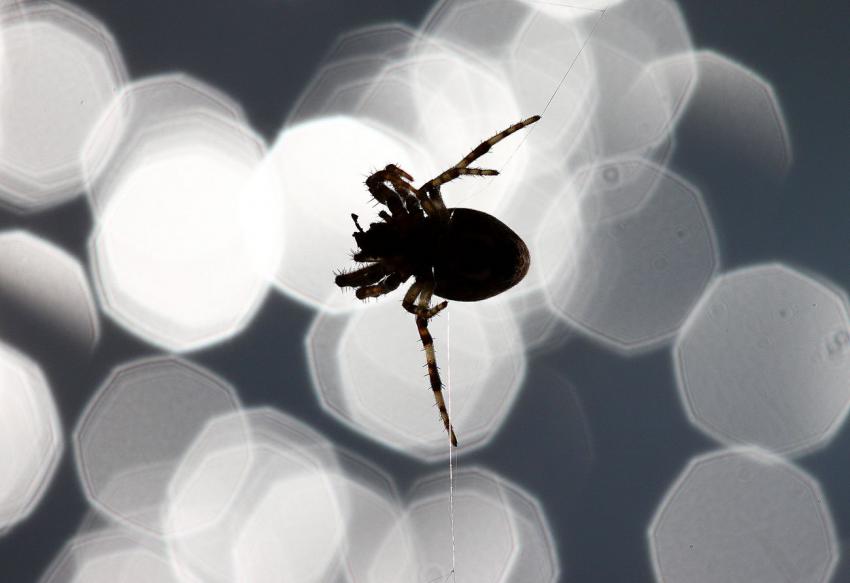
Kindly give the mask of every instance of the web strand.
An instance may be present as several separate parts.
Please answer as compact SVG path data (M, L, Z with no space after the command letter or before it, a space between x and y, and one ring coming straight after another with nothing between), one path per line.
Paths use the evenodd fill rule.
M554 91L540 115L542 116L547 110L569 75L573 67L584 50L590 40L594 35L599 25L604 17L607 10L607 7L600 11L600 14L591 31L585 39L579 51L571 62L567 70Z
M591 38L595 35L597 29L606 14L607 8L599 9L595 9L559 4L544 2L535 2L541 4L552 4L561 7L567 7L590 12L598 12L599 15L592 29L583 42L579 50L573 58L557 86L539 115L543 116L546 112L564 84L578 59L583 52ZM536 129L537 125L532 125L524 134L520 142L499 169L500 175L526 141ZM486 184L478 191L474 194L478 194L489 186L494 178L488 178Z
M456 581L456 555L455 532L454 515L453 492L453 463L452 454L453 447L449 438L448 449L449 459L450 495L449 503L450 511L451 549L451 554L452 568L450 573L453 581ZM451 314L447 313L447 383L446 388L448 418L451 418L451 328L450 324Z

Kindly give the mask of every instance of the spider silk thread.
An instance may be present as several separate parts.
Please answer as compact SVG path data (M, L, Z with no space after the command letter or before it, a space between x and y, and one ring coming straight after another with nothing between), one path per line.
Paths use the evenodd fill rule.
M452 567L451 572L452 580L456 582L456 555L455 532L454 515L453 492L453 467L452 452L453 446L451 442L451 438L449 433L448 445L449 461L450 493L450 511L451 553ZM447 414L451 420L451 327L450 322L451 316L450 311L447 315L447 383L446 387L447 407Z
M601 9L597 9L575 6L552 2L545 2L542 1L533 3L570 8L592 12L599 12L599 15L592 29L583 42L579 50L573 58L562 78L539 115L542 117L546 112L568 77L579 57L583 52L589 41L595 34L598 27L605 15L608 7ZM520 142L499 169L500 174L531 135L537 127L533 124L523 136ZM489 187L495 177L489 177L486 182L475 194L479 194Z

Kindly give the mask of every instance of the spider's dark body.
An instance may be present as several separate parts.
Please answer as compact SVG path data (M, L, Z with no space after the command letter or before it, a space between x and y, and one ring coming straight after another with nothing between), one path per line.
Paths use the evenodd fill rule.
M450 217L448 225L441 237L437 239L436 251L433 264L435 285L434 294L447 300L466 301L478 301L497 295L519 283L525 276L530 265L530 256L527 246L517 234L501 221L487 213L465 208L449 209Z
M447 300L464 301L478 301L497 295L520 282L528 271L530 260L528 248L519 236L506 225L491 215L480 211L464 208L448 208L445 218L427 216L372 224L367 231L353 234L363 256L374 257L387 267L388 271L402 274L402 283L411 275L419 279L433 278L434 285L433 294Z
M470 163L488 152L493 145L515 132L539 120L539 116L534 116L511 126L483 142L457 164L416 189L412 184L412 176L393 164L367 178L366 184L373 197L389 209L378 212L382 221L370 224L368 230L361 229L357 215L352 215L357 231L353 235L359 248L353 257L355 261L369 264L354 271L338 274L334 281L339 287L356 287L356 296L362 300L391 292L413 276L415 281L404 296L403 307L414 315L425 350L432 388L443 421L453 445L457 443L442 396L442 385L437 368L433 342L427 327L427 321L447 306L447 300L432 307L430 301L433 295L456 301L478 301L497 295L519 283L527 273L530 263L529 249L518 235L498 219L484 212L465 208L447 208L441 199L440 186L463 175L490 176L499 174L494 170L469 168Z

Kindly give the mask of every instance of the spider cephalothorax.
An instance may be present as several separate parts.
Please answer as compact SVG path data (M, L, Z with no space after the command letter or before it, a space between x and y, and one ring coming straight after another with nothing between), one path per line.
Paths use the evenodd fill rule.
M529 251L522 239L501 221L484 212L463 208L446 208L440 192L441 185L464 175L487 176L497 175L498 171L467 167L470 163L488 152L493 145L515 132L539 120L541 116L534 116L511 126L483 142L457 164L416 189L412 184L413 177L395 165L390 165L367 178L366 184L373 197L389 209L378 212L382 222L372 223L366 231L359 224L357 215L351 214L357 230L353 235L359 248L353 257L355 261L369 264L354 271L338 274L334 282L341 287L356 287L356 297L365 299L392 292L412 276L415 280L403 298L403 307L414 315L426 355L430 381L443 422L454 447L457 442L442 395L442 384L439 376L432 339L428 330L428 320L447 307L447 301L431 306L432 295L455 301L477 301L494 296L517 284L527 273L530 263Z

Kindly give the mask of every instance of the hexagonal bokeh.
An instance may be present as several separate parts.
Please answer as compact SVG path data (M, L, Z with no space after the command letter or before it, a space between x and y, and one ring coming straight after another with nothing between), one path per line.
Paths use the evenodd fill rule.
M669 78L675 79L690 75L689 67L682 64L695 62L698 71L696 87L681 122L682 130L699 136L700 146L718 160L713 163L745 169L749 174L755 171L779 179L787 173L792 162L791 142L779 101L770 83L753 71L719 53L703 50L668 61L664 67Z
M838 558L838 549L830 512L817 482L797 467L758 450L748 449L715 452L693 459L666 495L648 529L649 543L656 579L660 583L725 583L731 581L762 583L785 581L800 583L824 583L829 580Z
M644 158L664 167L672 152L670 133L674 112L666 99L665 89L658 78L641 74L645 69L645 64L630 54L600 42L593 54L599 98L592 116L590 132L588 137L589 147L598 160L620 157Z
M339 467L334 448L325 438L299 421L271 408L260 408L222 416L209 423L187 453L170 487L170 503L165 514L170 550L176 569L186 580L228 583L232 581L286 581L329 582L341 563L347 526L353 513L348 483Z
M583 18L595 12L601 12L622 2L624 0L553 0L545 2L541 2L537 0L520 0L521 3L526 4L554 18L571 20Z
M589 2L528 3L535 8L513 45L514 64L509 67L511 82L523 105L539 104L534 109L550 122L539 131L549 132L547 142L556 144L563 158L569 153L591 157L590 161L618 156L642 157L663 165L671 154L672 144L670 133L674 120L687 98L689 87L674 83L650 65L655 61L673 54L689 54L691 47L690 37L680 10L675 4L664 0L644 0L640 2L606 2L604 8Z
M621 352L632 353L656 348L674 337L717 269L718 255L712 223L698 190L674 174L643 160L619 160L586 169L582 174L585 181L581 209L584 232L579 245L569 245L558 264L551 266L546 288L553 309L594 339Z
M0 343L0 534L27 517L40 500L54 472L64 446L59 418L48 383L37 364L5 344Z
M100 328L97 311L87 277L79 261L62 249L26 231L18 230L0 233L0 300L6 308L0 319L4 325L8 323L15 325L18 319L26 320L21 324L32 328L34 323L48 329L51 336L59 337L85 350L92 350L98 339Z
M287 115L286 128L315 118L348 115L357 110L357 104L370 89L370 85L383 70L407 52L418 36L416 31L400 23L388 23L355 30L340 35L317 71Z
M74 444L78 473L89 502L101 512L125 525L144 531L162 534L164 528L161 515L169 499L168 487L185 453L209 420L236 411L240 406L235 390L225 382L201 367L173 357L156 357L129 363L115 369L89 402L74 432Z
M597 121L593 113L603 96L598 92L598 77L590 48L583 50L591 35L591 29L551 17L541 10L502 25L509 30L518 29L508 44L508 57L499 62L522 110L543 115L543 119L534 128L534 146L548 154L549 159L532 158L535 169L557 170L562 175L560 182L567 182L566 173L569 169L564 164L585 141L589 128ZM514 8L519 7L519 3L513 2Z
M669 55L686 53L692 51L692 42L688 24L678 3L661 0L641 0L637 2L632 1L609 3L603 21L598 27L596 36L598 40L629 54L646 65L655 60Z
M403 513L402 504L393 480L386 472L353 453L343 450L338 450L338 457L340 464L340 473L332 478L346 490L348 503L346 537L343 554L343 569L340 571L349 577L340 577L340 582L363 583L374 581L370 576L370 570L386 536L395 528Z
M330 468L336 468L335 452L331 444L324 436L288 415L271 408L253 408L225 413L210 420L183 455L169 482L169 505L166 531L172 534L196 532L216 523L236 500L236 493L243 485L255 461L251 448L258 443L272 442L279 450L298 449L321 461Z
M184 583L173 570L167 550L160 541L141 537L134 533L112 527L78 534L71 539L54 559L40 579L38 583Z
M490 471L472 466L455 473L451 498L448 485L450 478L445 472L422 480L415 485L404 517L386 537L375 556L370 572L373 581L436 581L456 579L472 583L518 583L527 582L554 583L560 576L560 566L552 533L539 503L525 491Z
M439 459L449 455L446 433L435 407L427 376L423 377L425 358L413 317L395 302L383 301L371 308L346 315L323 314L317 317L306 339L313 384L325 409L340 421L389 447L423 459ZM435 342L437 362L445 385L444 395L461 448L467 450L484 445L498 429L510 410L525 374L525 352L517 327L502 304L452 302L440 316L430 321L429 327Z
M679 388L689 417L697 427L724 443L753 444L777 452L798 454L824 445L840 426L850 407L850 319L846 297L829 285L782 264L772 263L749 267L724 274L708 289L683 328L674 349Z
M170 351L195 350L229 338L241 331L256 313L269 288L271 274L278 266L282 252L282 220L280 188L274 168L263 163L264 143L251 129L227 115L206 111L201 115L173 116L160 124L147 125L135 137L131 156L123 162L120 175L106 182L113 192L98 195L105 202L89 244L96 289L106 312L135 335Z
M0 17L0 32L3 38L3 84L0 101L0 201L18 211L35 211L57 204L83 192L83 179L79 153L87 136L125 77L124 66L116 43L105 27L92 17L74 6L56 2L31 2L18 9L4 11Z
M422 30L430 36L462 46L469 50L499 61L507 57L517 33L533 11L527 6L513 0L440 0L434 4L423 22Z
M168 73L135 80L121 88L92 129L80 154L86 182L88 199L96 215L101 215L108 204L110 197L116 193L116 186L142 157L151 153L143 147L159 136L176 137L178 128L184 130L193 121L198 125L210 127L215 125L217 120L224 119L239 127L247 125L246 118L240 105L220 90L184 73ZM218 132L211 132L208 139L225 147L234 139L225 129L218 128Z
M232 542L235 581L275 582L283 580L319 583L327 580L327 571L334 563L343 535L344 518L324 475L319 472L302 471L295 475L289 467L279 468L277 459L265 459L266 470L270 472L283 472L288 475L276 479L259 495ZM281 530L281 524L289 527ZM278 552L284 548L289 552Z

